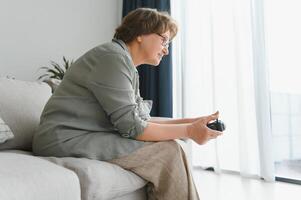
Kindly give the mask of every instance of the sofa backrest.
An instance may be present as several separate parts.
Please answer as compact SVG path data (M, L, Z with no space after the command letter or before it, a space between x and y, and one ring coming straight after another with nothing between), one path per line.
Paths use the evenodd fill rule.
M32 138L35 131L38 125L40 120L40 116L45 105L51 95L51 88L45 83L16 80L7 78L0 78L0 115L5 122L10 128L14 134L14 138L0 145L0 150L8 149L31 150L32 146Z

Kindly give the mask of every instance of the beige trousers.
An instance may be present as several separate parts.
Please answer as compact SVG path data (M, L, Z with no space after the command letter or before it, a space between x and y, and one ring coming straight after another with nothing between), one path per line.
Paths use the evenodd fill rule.
M199 198L184 151L178 143L174 141L166 141L162 142L156 142L145 146L139 149L127 156L111 160L110 162L117 165L138 175L149 182L147 185L147 194L149 200L199 200Z

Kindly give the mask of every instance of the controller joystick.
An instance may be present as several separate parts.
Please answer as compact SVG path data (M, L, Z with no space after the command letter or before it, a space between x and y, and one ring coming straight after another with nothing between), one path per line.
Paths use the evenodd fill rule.
M225 130L226 127L224 123L220 120L216 119L216 120L212 122L207 124L207 127L214 130L221 131L221 132Z

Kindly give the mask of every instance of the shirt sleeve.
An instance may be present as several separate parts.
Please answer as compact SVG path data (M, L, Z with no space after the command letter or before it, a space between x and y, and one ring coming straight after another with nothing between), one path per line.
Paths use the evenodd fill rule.
M87 84L89 89L94 95L108 116L113 125L118 131L122 137L131 138L136 138L140 134L142 134L144 129L147 125L147 122L140 117L139 112L139 107L136 101L133 85L133 81L135 70L130 67L134 67L130 62L129 58L124 55L116 54L109 54L95 60L90 73Z
M136 101L138 105L139 115L143 120L147 121L151 119L150 113L152 108L152 103L154 103L150 100L143 100L143 98L139 95L137 98L136 96Z

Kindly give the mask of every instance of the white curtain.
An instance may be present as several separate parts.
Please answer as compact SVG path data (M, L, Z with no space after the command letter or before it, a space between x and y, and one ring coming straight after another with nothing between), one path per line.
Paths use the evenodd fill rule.
M274 181L274 168L271 150L272 144L269 114L269 102L267 80L265 73L264 44L261 6L260 0L189 0L185 1L176 0L172 2L172 15L178 22L180 30L173 44L173 48L174 112L174 117L187 117L208 115L218 110L220 111L220 119L226 123L226 130L222 137L200 146L191 142L191 158L193 166L214 167L216 172L235 171L246 177L255 175L269 181Z

